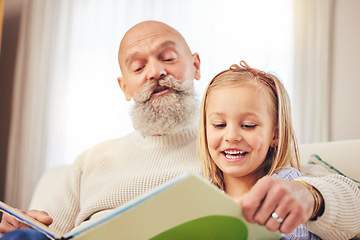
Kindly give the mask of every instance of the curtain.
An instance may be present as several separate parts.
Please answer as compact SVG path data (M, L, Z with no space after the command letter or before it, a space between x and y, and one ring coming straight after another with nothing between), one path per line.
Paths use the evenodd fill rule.
M4 1L2 0L0 0L0 46L1 46L2 32L4 13ZM1 53L1 48L0 49L0 55Z
M294 44L295 48L294 57L294 80L293 84L295 89L293 103L294 109L293 113L297 135L300 143L309 143L329 141L330 121L330 98L331 76L330 72L331 56L331 44L333 24L333 0L294 0L294 27L295 31Z
M14 206L26 209L37 180L48 164L46 157L47 148L49 144L49 137L62 129L48 128L51 121L62 122L62 109L58 105L57 99L63 99L66 91L66 84L61 80L66 70L61 66L66 56L67 41L68 31L66 27L70 17L67 10L70 1L63 0L59 1L26 1L23 11L22 16L14 83L14 88L12 104L12 110L7 169L6 174L5 201Z
M71 164L82 151L101 141L122 136L134 130L128 113L131 103L126 102L116 80L120 73L117 61L117 54L119 43L125 31L138 22L151 19L162 21L179 30L184 36L193 52L198 52L201 60L201 80L195 83L196 90L200 98L206 85L215 74L242 60L246 60L251 66L276 73L292 93L293 39L293 26L292 1L284 0L226 0L222 1L192 0L180 0L176 1L156 0L27 0L24 9L18 50L14 89L7 169L5 201L18 208L26 209L37 181L45 170L62 164Z

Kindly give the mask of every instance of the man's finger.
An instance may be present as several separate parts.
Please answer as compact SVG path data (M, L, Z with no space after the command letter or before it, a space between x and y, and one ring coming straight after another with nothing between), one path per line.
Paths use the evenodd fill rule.
M271 186L268 190L267 194L263 200L263 203L255 214L254 218L257 223L261 225L265 225L268 220L273 213L277 211L275 210L281 208L281 203L285 198L285 197L288 193L287 189L284 186L277 184L276 179L272 179L274 180L270 182ZM287 212L283 212L282 216L286 216Z
M53 219L44 211L32 210L28 210L30 211L26 211L26 214L40 222L46 225L50 225L53 221Z
M259 209L269 190L271 184L272 178L267 176L266 176L257 181L257 182L253 187L250 192L246 194L239 200L241 204L243 209L243 213L246 220L251 223L255 223L256 220L254 218L256 213Z
M288 213L288 215L284 222L281 224L280 229L279 227L280 232L287 234L290 233L295 230L298 226L298 225L303 223L306 222L306 218L304 216L304 212L301 206L296 204L295 204L290 207L289 215Z

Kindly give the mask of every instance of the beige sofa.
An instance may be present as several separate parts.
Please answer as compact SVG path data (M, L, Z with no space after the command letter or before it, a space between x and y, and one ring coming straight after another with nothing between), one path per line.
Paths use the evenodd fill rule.
M309 144L299 145L300 154L300 158L302 163L306 163L314 161L321 164L328 164L327 169L331 172L336 172L336 170L353 179L359 182L360 178L360 139L354 140L339 141ZM317 155L317 158L320 158L324 163L316 160L312 155ZM334 169L330 169L331 165Z
M360 178L360 139L353 140L329 142L312 144L299 145L301 163L307 163L311 161L322 165L331 172L343 174L359 182ZM43 196L50 196L56 193L58 188L62 183L61 179L64 179L69 173L70 166L62 166L50 170L44 173L37 186L30 204L30 209L41 209L50 199Z

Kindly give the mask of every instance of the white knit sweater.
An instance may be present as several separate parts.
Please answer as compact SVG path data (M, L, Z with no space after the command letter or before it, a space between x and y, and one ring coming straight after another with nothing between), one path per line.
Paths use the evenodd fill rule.
M51 227L60 233L66 233L77 227L102 216L114 209L175 177L187 172L201 173L201 170L196 148L196 139L197 133L196 129L190 129L179 134L167 136L144 136L136 131L124 137L103 142L84 152L75 160L71 175L61 188L50 206L44 206L43 210L47 211L54 221ZM320 190L325 199L326 209L324 215L316 221L306 225L312 232L325 239L348 239L353 232L360 228L359 219L353 216L360 216L360 208L353 209L360 204L360 194L358 189L352 189L345 184L345 180L329 175L318 178L302 178ZM308 168L302 173L316 176L318 169ZM350 221L346 221L341 217L346 216ZM348 231L346 236L339 231ZM332 204L328 203L327 198L331 199ZM354 210L354 214L347 214ZM333 195L334 192L342 193ZM354 192L357 192L356 198ZM346 213L345 215L339 213Z
M301 171L306 177L298 178L312 185L321 192L324 199L325 206L325 210L322 216L315 221L309 221L304 224L309 230L324 239L329 240L334 240L349 239L360 233L360 191L357 185L353 181L338 174L330 174L322 167L318 165L302 165Z
M94 220L112 210L177 176L187 172L201 173L200 164L197 156L196 145L196 129L191 129L175 135L154 137L144 136L136 131L122 138L103 142L84 152L76 159L68 182L64 184L64 188L59 190L59 194L51 205L44 209L55 220L51 227L61 233L66 233L88 220Z

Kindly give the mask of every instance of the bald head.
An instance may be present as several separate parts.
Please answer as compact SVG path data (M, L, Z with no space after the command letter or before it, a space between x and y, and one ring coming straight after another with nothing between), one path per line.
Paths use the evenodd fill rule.
M156 21L145 21L137 24L127 31L121 41L119 49L118 58L121 72L124 68L123 66L128 57L137 46L141 46L146 44L149 46L156 41L154 39L162 38L166 38L170 41L175 42L182 51L187 54L191 54L190 48L181 34L175 29L164 23Z

